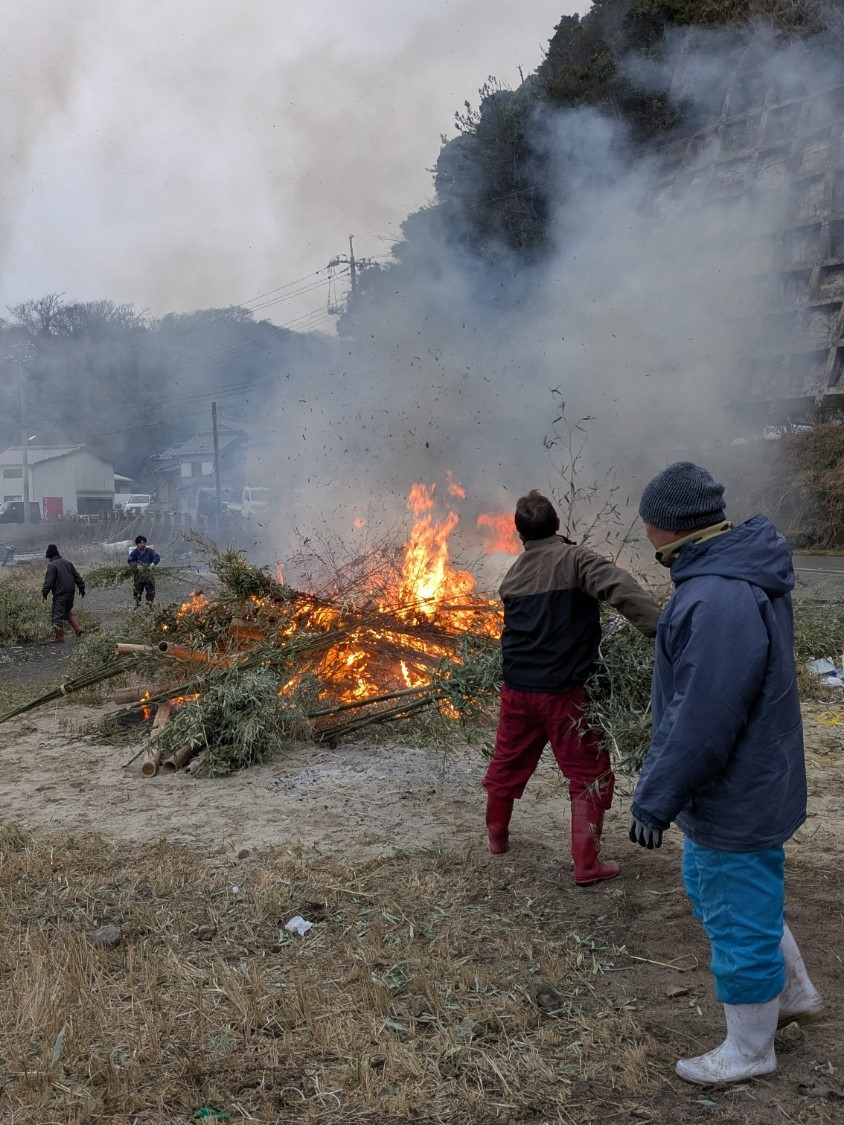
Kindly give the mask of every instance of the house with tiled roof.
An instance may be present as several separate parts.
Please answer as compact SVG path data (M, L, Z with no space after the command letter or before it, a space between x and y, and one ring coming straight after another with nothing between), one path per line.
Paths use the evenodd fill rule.
M27 446L27 463L30 500L40 503L45 518L74 515L92 515L113 510L114 470L112 464L94 453L83 444L50 446ZM23 462L21 446L12 446L0 452L0 479L2 500L23 500Z
M159 504L166 509L179 513L196 514L203 490L216 489L213 434L210 429L194 435L185 441L170 447L150 459L158 482L156 490ZM243 462L247 438L246 432L226 423L218 425L218 441L221 483L224 492L239 493L243 483Z

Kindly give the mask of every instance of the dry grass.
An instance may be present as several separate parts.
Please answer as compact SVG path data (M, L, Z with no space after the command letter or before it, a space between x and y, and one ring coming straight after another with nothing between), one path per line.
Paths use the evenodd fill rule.
M38 842L13 827L0 834L0 937L4 986L0 995L0 1052L5 1062L2 1121L17 1125L187 1121L202 1106L228 1113L233 1120L315 1123L413 1121L479 1123L528 1120L593 1122L606 1117L606 1106L656 1091L651 1044L627 1010L610 1007L595 994L602 973L625 954L572 929L566 918L567 877L538 902L535 881L519 882L487 859L419 851L355 866L278 851L251 857L232 869L214 869L193 853L168 846L132 853L93 838ZM125 939L116 950L94 949L85 932L106 922L120 925ZM287 933L283 924L297 912L318 924L303 938ZM603 1098L588 1101L583 1083L599 1085Z

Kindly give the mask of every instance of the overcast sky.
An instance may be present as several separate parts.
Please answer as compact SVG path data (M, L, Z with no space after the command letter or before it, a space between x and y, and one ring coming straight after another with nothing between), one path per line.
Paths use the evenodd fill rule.
M353 233L357 255L385 257L404 217L432 198L431 175L442 133L454 135L453 116L491 74L513 85L537 66L561 15L588 8L588 0L423 0L243 0L149 0L139 5L118 0L29 0L4 12L4 64L0 78L0 149L3 159L0 217L0 315L9 304L55 291L80 300L105 298L147 309L152 314L242 303L310 274L347 249ZM304 315L303 325L327 326L317 318L327 296L322 288L259 311L282 325Z

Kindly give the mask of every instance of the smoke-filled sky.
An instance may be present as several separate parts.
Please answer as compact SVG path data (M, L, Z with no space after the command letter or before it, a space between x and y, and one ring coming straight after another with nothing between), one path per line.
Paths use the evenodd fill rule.
M309 378L279 400L271 465L286 490L283 520L272 529L279 544L291 515L301 527L312 527L319 508L336 528L401 504L412 481L443 482L446 468L467 492L459 532L472 531L479 512L511 512L516 496L534 486L561 498L563 516L573 468L585 510L618 503L620 525L633 525L641 484L671 460L702 458L716 475L728 480L730 441L747 436L731 404L743 401L747 355L761 346L772 253L792 217L788 174L758 171L744 195L718 190L711 163L723 153L715 132L678 180L666 185L656 157L629 158L622 125L593 109L537 115L533 138L559 180L549 195L559 209L543 259L531 267L469 261L433 228L430 237L407 244L400 267L387 274L384 294L355 308L352 338L340 367L321 383ZM687 51L680 36L668 45L664 68L637 67L637 81L658 89L681 68L689 111L710 125L740 63L760 75L775 104L814 90L821 120L823 92L842 80L840 59L813 43L785 49L758 27L739 50L731 37L712 32ZM565 522L577 539L585 528Z
M589 7L587 0L531 0L523 5L504 0L313 0L253 0L238 5L222 0L149 0L141 5L112 0L29 0L4 12L4 65L0 74L0 143L3 171L0 216L0 307L56 291L72 299L129 302L153 314L238 304L312 273L348 249L348 234L355 234L357 255L385 257L404 217L429 199L440 134L453 135L453 112L470 99L490 74L513 84L536 67L561 15ZM258 314L284 324L315 310L299 327L324 326L325 291L321 289L265 308Z

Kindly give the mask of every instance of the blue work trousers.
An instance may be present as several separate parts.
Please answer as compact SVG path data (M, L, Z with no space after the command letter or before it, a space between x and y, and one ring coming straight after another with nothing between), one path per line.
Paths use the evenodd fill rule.
M753 852L734 852L699 846L686 836L683 853L683 879L695 916L701 920L712 949L710 969L715 979L716 996L725 1004L738 1005L767 1002L778 996L785 986L784 959L780 950L784 921L784 848L780 846Z

